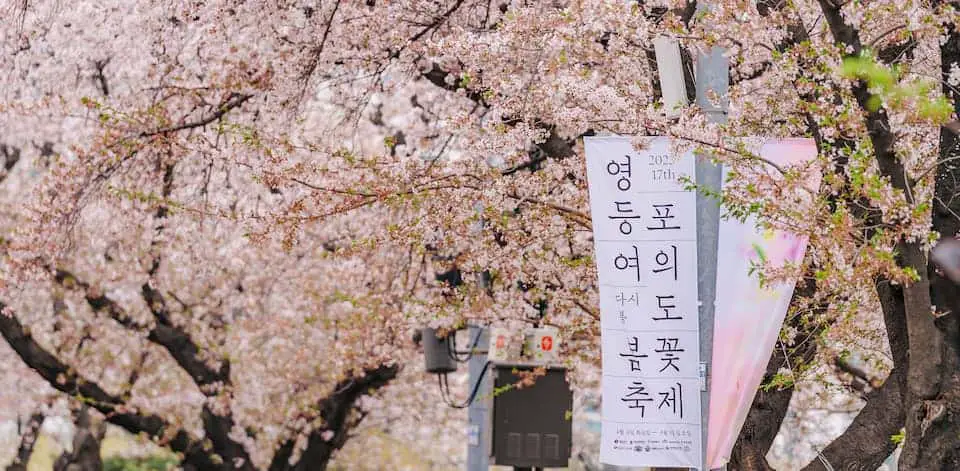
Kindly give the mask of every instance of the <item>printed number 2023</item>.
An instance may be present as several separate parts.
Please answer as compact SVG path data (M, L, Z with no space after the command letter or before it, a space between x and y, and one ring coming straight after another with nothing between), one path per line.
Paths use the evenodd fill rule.
M672 164L669 154L654 154L649 156L649 166L664 166Z

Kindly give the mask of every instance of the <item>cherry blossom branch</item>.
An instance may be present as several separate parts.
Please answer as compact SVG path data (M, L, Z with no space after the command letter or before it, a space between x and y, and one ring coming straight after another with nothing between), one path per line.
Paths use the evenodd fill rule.
M121 306L101 292L68 271L60 269L56 271L54 280L66 288L78 288L85 291L85 299L90 307L96 312L106 313L110 318L122 326L132 330L147 331L149 340L165 348L190 377L194 380L204 393L208 394L205 387L214 385L222 381L224 377L229 377L229 365L221 365L220 369L210 368L204 360L200 358L199 350L195 343L185 331L173 325L162 296L147 285L144 285L142 294L156 320L153 326L144 325L134 320Z
M219 368L210 367L208 361L204 359L197 344L183 328L175 325L172 320L164 296L146 282L141 288L141 295L148 306L156 321L155 326L150 330L148 338L164 347L176 361L190 376L206 396L216 395L216 388L229 384L230 372L230 363L225 360L219 360Z
M45 418L45 414L41 410L43 406L41 406L29 417L26 424L22 428L18 422L20 437L20 442L13 463L7 466L7 471L26 471L28 462L38 438L42 424Z
M572 221L575 222L588 229L592 229L591 220L590 216L580 211L555 203L528 196L522 196L512 190L504 195L510 198L519 201L520 204L527 202L553 209L565 215L570 216Z
M406 41L406 43L397 50L390 52L389 58L394 59L399 58L401 53L411 44L412 44L424 37L425 35L438 28L450 18L452 14L461 7L465 0L457 0L453 6L436 18L430 23L425 26L422 30Z
M338 194L362 197L358 201L336 208L323 214L306 218L310 220L319 220L333 215L345 213L392 197L403 196L450 189L468 189L479 192L483 191L481 187L466 183L459 184L455 183L449 184L417 187L399 191L376 193L328 187L312 184L296 177L288 177L289 180L314 190ZM527 202L549 208L559 212L585 228L592 229L590 216L578 210L555 203L528 196L521 196L515 191L509 191L503 195L521 203ZM441 181L459 177L464 177L478 179L478 177L467 174L461 175L450 174L421 183L423 185L430 185Z
M220 467L205 450L201 440L194 437L184 430L172 428L172 425L158 416L150 414L138 414L135 410L128 408L123 400L106 392L96 383L80 376L73 368L67 365L40 345L14 315L9 315L0 313L0 333L22 360L33 369L54 388L68 395L77 396L105 415L109 422L119 426L134 434L144 433L154 439L160 441L170 437L166 442L173 450L184 454L186 460L204 466L202 469L220 469ZM6 305L0 302L0 309L5 309Z
M320 401L316 407L323 422L322 426L311 431L307 438L307 446L296 463L290 463L296 444L296 437L289 438L280 445L269 466L269 471L306 471L325 468L333 453L345 444L348 437L349 429L358 425L359 420L349 421L350 414L354 409L357 400L361 397L372 393L385 386L397 376L400 368L396 365L381 365L377 367L365 369L361 375L351 377L338 383L331 394Z
M185 130L204 127L220 119L232 110L239 107L252 98L255 95L247 94L232 93L227 99L217 107L215 111L203 117L196 121L183 123L178 125L140 133L138 137L144 138L170 134Z
M774 162L759 155L728 148L725 145L711 142L698 138L682 136L667 132L666 134L671 134L678 139L683 140L712 148L721 152L739 156L748 160L753 160L767 165L778 171L782 175L786 175L786 170L782 167Z
M578 307L594 319L598 321L600 320L600 315L597 309L588 306L583 303L578 299L572 299L572 302Z

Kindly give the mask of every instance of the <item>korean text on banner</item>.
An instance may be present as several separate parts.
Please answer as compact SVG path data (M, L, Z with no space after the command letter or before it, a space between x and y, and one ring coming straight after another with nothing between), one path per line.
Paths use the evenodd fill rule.
M701 412L699 378L699 339L695 192L685 189L694 176L693 153L673 154L669 138L646 138L644 151L634 150L628 137L589 137L585 139L589 191L598 271L602 336L602 397L601 462L621 466L701 467Z

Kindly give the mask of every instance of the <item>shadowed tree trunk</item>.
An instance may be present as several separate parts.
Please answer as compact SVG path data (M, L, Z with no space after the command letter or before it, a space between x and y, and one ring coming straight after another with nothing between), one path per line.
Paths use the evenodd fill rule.
M929 277L929 301L942 315L935 320L936 335L914 341L911 333L910 362L927 363L927 375L922 377L911 372L907 380L908 384L921 384L926 388L911 388L907 398L906 439L899 469L920 470L960 470L960 370L960 324L957 319L960 314L960 289L930 267L926 273ZM954 237L960 230L960 201L958 197L960 174L955 161L948 160L960 157L958 136L944 129L941 133L940 163L936 176L935 201L933 215L933 228L944 237ZM951 26L946 42L941 45L942 74L945 83L951 65L960 62L960 33ZM945 84L944 91L954 104L955 110L960 104L960 93ZM918 304L915 309L932 320L930 306Z
M72 450L63 452L53 465L53 471L101 471L103 466L100 454L100 445L105 433L105 423L91 414L89 407L84 405L76 412L74 421L76 426L72 444Z
M732 452L728 468L732 470L755 471L772 470L766 460L766 455L776 436L788 409L795 388L791 386L783 389L758 390ZM798 329L800 339L808 339L791 351L789 359L785 356L783 348L774 348L764 374L763 383L769 382L788 361L794 365L810 363L816 354L817 346L816 338L823 327L809 323L804 325L798 316L791 320L791 324ZM809 295L811 290L799 289L795 295Z
M26 422L22 424L18 422L18 431L21 437L17 452L13 462L7 466L6 471L26 471L29 460L32 453L41 429L44 419L44 414L38 411L31 415Z
M270 465L269 471L306 471L326 469L334 452L342 448L348 438L348 432L359 424L365 415L355 410L356 401L364 395L386 385L395 378L399 370L398 366L381 366L375 369L367 370L363 376L348 379L338 384L333 394L320 402L319 406L324 425L310 433L307 443L307 448L296 463L289 463L296 442L291 439L281 445Z

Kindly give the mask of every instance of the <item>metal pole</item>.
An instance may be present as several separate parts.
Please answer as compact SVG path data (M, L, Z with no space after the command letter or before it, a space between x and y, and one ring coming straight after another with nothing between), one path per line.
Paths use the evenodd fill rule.
M706 387L701 391L702 455L702 469L706 469L706 452L709 412L709 394L712 371L711 367L716 289L718 230L720 210L718 202L699 191L697 197L697 241L699 309L700 349L701 366ZM707 53L699 54L696 61L695 72L697 103L712 123L726 122L727 93L729 86L729 64L722 48L714 47ZM661 74L661 82L682 83L682 70L678 70L674 63L672 45L656 42L658 64ZM714 192L719 190L721 183L721 167L705 159L698 159L695 168L695 177L697 184ZM667 95L664 89L664 102L682 103L684 99ZM698 13L707 7L705 2L698 2ZM720 103L713 103L709 96L720 97ZM653 468L665 471L674 468ZM677 95L678 91L672 91L670 95Z
M697 241L700 344L701 370L705 376L706 387L701 391L702 457L704 461L700 468L706 469L706 449L708 437L710 386L712 375L712 357L716 287L719 218L720 214L719 202L701 192L697 192ZM699 53L695 65L695 76L697 103L712 123L726 123L727 94L729 86L729 63L724 48L714 47L708 53ZM695 176L697 184L713 192L719 191L722 181L722 168L706 159L696 159ZM707 2L701 1L697 6L698 13L708 8ZM719 103L714 103L710 97L719 98ZM655 468L655 470L668 470L673 468Z
M489 382L485 381L478 391L477 398L468 406L468 433L466 471L489 471L489 447L487 442L490 438L487 432L488 424L489 402L485 399L489 394ZM468 337L471 342L480 333L476 348L468 362L469 384L471 388L479 380L487 359L487 355L489 344L489 330L483 327L471 325L468 329Z
M706 453L710 399L709 393L712 374L712 358L717 269L718 233L720 210L718 201L698 192L697 201L698 286L700 301L699 317L701 366L705 371L706 388L701 393L703 432L702 436L704 469L706 469ZM729 63L723 48L713 47L709 52L698 56L695 66L697 102L711 123L726 123L726 110L728 101L729 75ZM716 192L720 190L722 175L720 166L705 159L697 159L695 171L697 184ZM707 2L698 2L698 11L708 7ZM710 96L719 97L720 103L712 103Z

